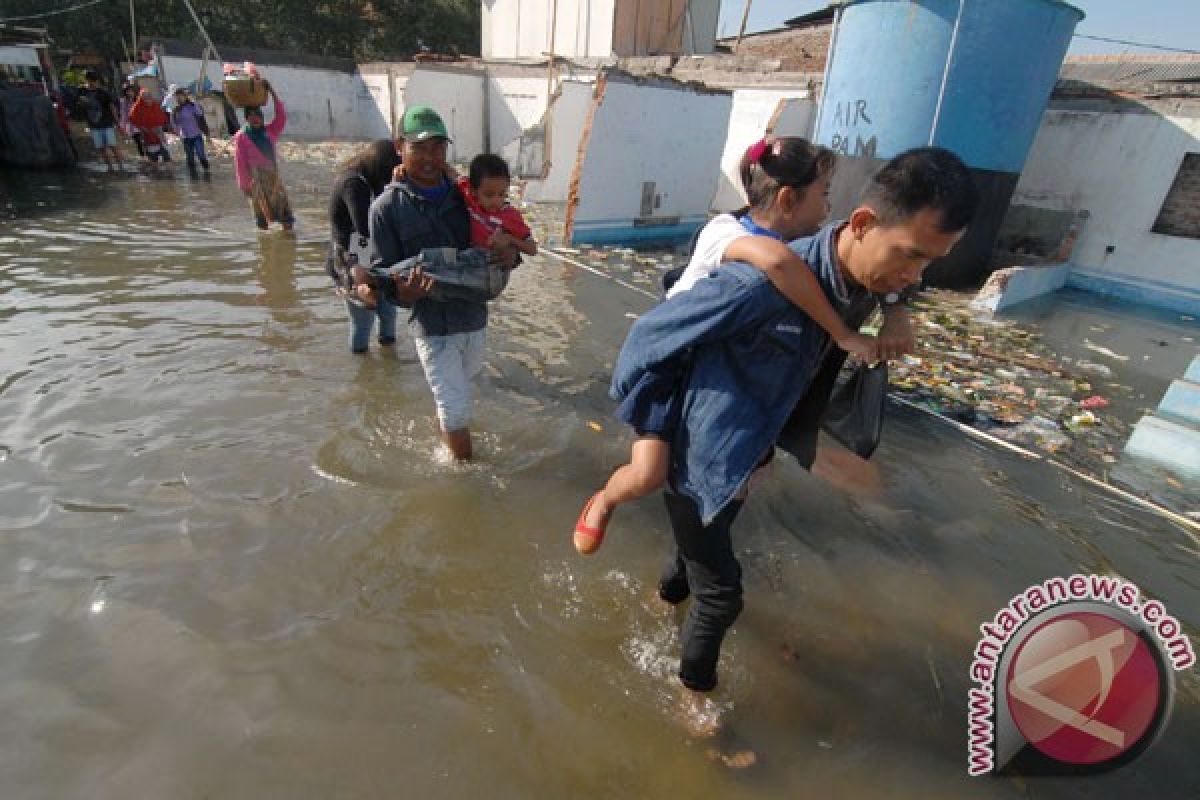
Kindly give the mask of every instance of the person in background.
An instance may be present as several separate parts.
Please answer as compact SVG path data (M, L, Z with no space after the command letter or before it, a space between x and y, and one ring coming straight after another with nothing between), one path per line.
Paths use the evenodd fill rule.
M117 146L116 126L119 114L111 94L99 85L99 76L93 69L84 73L87 87L81 94L94 147L101 155L109 169L123 167L122 157Z
M160 104L156 95L148 89L142 89L137 100L130 110L130 123L141 133L147 159L155 164L159 161L170 162L171 158L165 142L165 128L169 123L169 117Z
M379 343L383 346L393 345L396 339L396 308L384 292L373 293L365 282L361 270L371 265L360 263L362 256L370 251L369 211L373 199L380 194L391 180L393 169L402 162L396 144L392 139L381 139L368 144L345 161L340 167L331 195L329 208L331 239L326 268L345 303L350 325L350 348L352 353L367 353L370 336L376 317L379 321Z
M245 124L234 137L234 158L237 183L250 202L256 225L261 230L267 230L272 221L280 222L284 231L292 231L294 218L286 191L279 173L276 146L286 126L287 116L285 106L270 83L266 83L274 108L274 119L266 125L262 108L250 106L244 110Z
M129 115L131 110L137 99L138 89L132 84L126 84L122 87L119 105L119 126L122 133L134 142L140 158L146 157L142 133L130 122Z
M74 143L64 99L63 94L59 91L53 91L51 95L55 113L60 127L63 130L67 143L72 154L72 159L77 162L79 157Z
M190 97L185 89L181 88L175 90L175 107L171 114L175 128L182 140L189 172L195 177L196 173L197 160L207 174L210 169L204 145L204 139L211 140L204 112Z

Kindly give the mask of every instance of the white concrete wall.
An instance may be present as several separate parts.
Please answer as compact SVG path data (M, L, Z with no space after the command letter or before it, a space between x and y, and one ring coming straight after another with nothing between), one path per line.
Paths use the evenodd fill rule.
M803 89L778 90L756 89L736 89L733 94L727 137L721 159L717 189L712 201L712 209L719 211L730 211L741 207L746 203L738 171L738 165L746 149L767 134L770 123L778 116L772 134L780 136L811 137L816 107L810 91Z
M1012 202L1059 210L1086 209L1091 215L1073 252L1073 274L1132 283L1167 292L1200 292L1200 240L1154 233L1150 231L1186 152L1200 152L1200 119L1142 114L1050 110L1045 113ZM1110 246L1116 249L1110 254L1105 251Z
M643 182L654 182L657 202L653 217L678 217L682 226L704 223L718 179L721 154L725 144L732 101L729 93L710 93L663 81L629 82L609 77L595 112L580 171L578 201L568 212L576 241L586 232L592 241L601 241L591 234L629 229L640 215Z
M594 80L577 79L563 82L560 94L551 107L549 119L549 168L545 180L530 180L526 186L525 199L530 202L566 203L570 183L579 155L579 149L585 124L594 96Z
M259 65L259 72L273 85L286 106L289 119L286 135L297 138L365 138L364 126L376 129L375 120L371 119L369 107L362 106L359 95L362 84L361 75L302 67ZM198 59L167 55L163 60L166 82L186 85L198 79L202 62ZM216 89L221 82L221 64L209 62L206 74Z
M535 126L541 121L547 107L548 97L548 82L546 72L527 76L515 75L489 75L487 82L489 135L491 151L501 155L513 166L518 162L520 138L523 131Z
M41 68L41 63L38 57L37 48L31 45L12 45L8 46L0 46L0 64Z
M418 66L406 80L403 91L404 108L420 105L430 106L441 115L453 140L447 156L454 161L468 161L483 150L484 112L484 78L482 72L455 71ZM401 119L404 109L398 109L397 120Z
M550 28L552 17L554 22L553 50L556 54L571 58L611 56L614 19L614 0L484 0L481 13L482 54L485 59L513 59L518 58L541 59L551 48Z
M360 73L360 83L356 100L358 108L357 114L361 122L361 136L372 139L392 137L392 125L393 100L391 92L391 83L388 74L370 74Z

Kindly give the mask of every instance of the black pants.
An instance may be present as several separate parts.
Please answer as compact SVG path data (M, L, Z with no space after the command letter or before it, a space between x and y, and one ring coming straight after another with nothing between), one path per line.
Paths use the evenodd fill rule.
M685 687L698 691L710 691L717 686L716 668L724 635L743 608L742 571L732 548L731 527L742 506L743 500L734 500L707 526L702 524L698 507L692 500L668 490L664 497L676 544L676 552L664 571L659 588L660 596L675 605L691 595L693 599L681 631L682 652L679 676Z
M819 431L840 371L847 358L847 353L831 343L818 370L806 392L794 409L777 439L777 446L793 455L802 467L810 470L815 460ZM868 295L854 302L844 314L845 321L852 330L857 330L874 309L875 301Z
M777 440L777 446L793 455L802 468L811 469L815 459L820 426L840 371L847 357L846 352L834 347L825 359L807 391L789 417Z

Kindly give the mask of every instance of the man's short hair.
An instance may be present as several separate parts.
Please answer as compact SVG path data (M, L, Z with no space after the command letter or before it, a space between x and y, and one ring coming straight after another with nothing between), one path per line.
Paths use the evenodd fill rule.
M960 158L949 150L937 147L925 147L906 151L888 161L870 180L864 189L860 203L873 209L880 223L885 226L899 224L926 208L940 212L939 229L945 232L955 232L965 229L973 219L979 203L979 194L968 168Z
M97 72L93 69L87 69L84 74L85 80L92 81L99 81L99 77Z

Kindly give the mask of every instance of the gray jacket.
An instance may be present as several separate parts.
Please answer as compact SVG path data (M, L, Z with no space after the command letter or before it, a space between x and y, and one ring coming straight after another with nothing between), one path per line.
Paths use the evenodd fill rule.
M438 202L430 201L406 181L390 183L371 205L369 216L370 237L377 254L371 271L387 270L408 259L421 256L422 250L440 248L466 249L470 247L469 218L465 203L457 188L451 186L447 194ZM477 331L486 327L488 292L460 286L452 298L429 296L413 304L410 325L414 335L425 337Z

